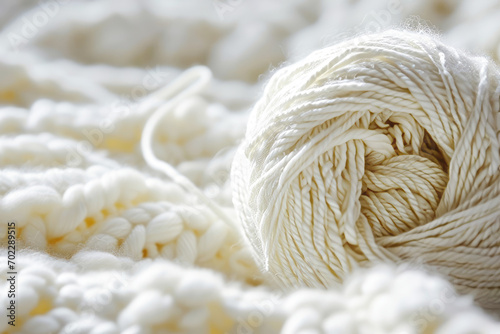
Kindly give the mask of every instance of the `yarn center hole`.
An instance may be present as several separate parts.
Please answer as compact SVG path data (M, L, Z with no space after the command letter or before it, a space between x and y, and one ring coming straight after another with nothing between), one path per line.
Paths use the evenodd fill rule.
M384 126L378 129L390 141L393 151L390 157L373 150L374 144L370 142L365 143L367 150L365 158L365 172L362 178L362 192L360 198L361 207L360 211L362 218L367 220L374 232L375 237L398 235L419 226L427 223L434 219L436 210L448 181L447 165L439 147L426 130L416 124L413 119L407 120L397 116L386 121Z

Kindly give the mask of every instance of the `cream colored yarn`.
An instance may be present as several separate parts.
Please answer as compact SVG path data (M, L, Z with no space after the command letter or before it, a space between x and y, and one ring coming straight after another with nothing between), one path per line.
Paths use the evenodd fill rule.
M249 119L246 137L233 162L232 173L234 202L258 263L284 286L332 287L338 285L353 268L381 261L420 261L446 276L462 292L473 293L483 307L500 308L500 154L499 70L486 59L470 57L427 35L398 31L365 36L314 52L303 60L280 70L272 77Z

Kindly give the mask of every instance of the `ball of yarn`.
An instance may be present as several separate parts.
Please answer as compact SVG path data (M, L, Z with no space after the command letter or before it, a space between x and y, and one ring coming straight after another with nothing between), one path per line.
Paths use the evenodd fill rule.
M331 287L340 284L352 268L369 266L375 262L418 262L446 276L462 293L473 293L481 306L500 309L500 110L500 76L498 68L485 58L469 56L446 45L431 36L414 32L392 31L363 36L314 52L301 61L278 70L270 80L250 116L246 136L235 157L232 169L234 203L257 262L284 286Z

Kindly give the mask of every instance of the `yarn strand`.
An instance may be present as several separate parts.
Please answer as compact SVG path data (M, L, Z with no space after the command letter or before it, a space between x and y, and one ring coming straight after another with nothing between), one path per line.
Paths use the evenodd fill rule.
M153 151L152 144L153 138L158 126L165 114L177 105L181 101L199 92L210 82L212 75L210 70L204 66L195 66L186 71L171 84L156 92L145 101L144 105L148 107L154 107L157 102L166 99L170 99L155 111L149 118L144 127L141 139L141 149L145 160L150 167L162 172L186 190L192 193L212 210L222 220L230 226L234 227L234 223L213 200L209 199L197 186L168 163L157 158Z

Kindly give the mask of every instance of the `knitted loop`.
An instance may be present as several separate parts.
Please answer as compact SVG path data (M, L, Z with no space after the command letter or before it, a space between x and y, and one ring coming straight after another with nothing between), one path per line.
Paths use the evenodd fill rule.
M174 181L186 189L194 194L209 207L223 220L229 225L233 227L233 223L216 203L208 198L200 189L168 163L160 160L156 157L152 149L152 139L156 129L162 118L168 111L175 107L177 103L201 90L209 81L211 77L211 72L207 67L201 66L196 66L185 72L171 84L152 96L150 100L157 100L163 98L172 98L155 112L148 120L144 128L141 140L141 148L144 158L150 167L163 172ZM146 101L145 104L151 104Z

